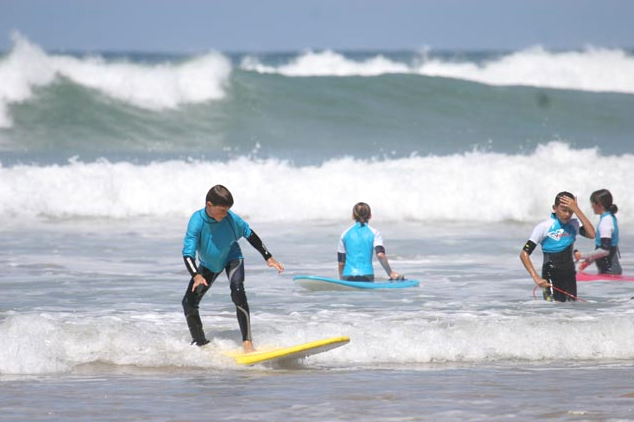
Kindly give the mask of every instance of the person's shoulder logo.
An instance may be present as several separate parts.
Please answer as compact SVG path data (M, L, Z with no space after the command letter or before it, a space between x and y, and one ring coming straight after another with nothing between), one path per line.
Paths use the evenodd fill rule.
M559 228L559 229L548 232L548 237L556 241L559 241L562 237L566 237L570 235L570 234L566 232L563 228Z

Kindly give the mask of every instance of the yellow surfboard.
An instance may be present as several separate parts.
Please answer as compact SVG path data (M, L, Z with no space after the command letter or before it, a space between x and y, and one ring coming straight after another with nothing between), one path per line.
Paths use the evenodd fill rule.
M227 352L226 355L232 357L239 364L248 365L252 365L265 362L269 362L301 359L311 355L321 353L344 345L349 342L349 337L342 336L340 337L333 337L283 348L277 348L270 350L265 350L246 353L241 351L235 352Z

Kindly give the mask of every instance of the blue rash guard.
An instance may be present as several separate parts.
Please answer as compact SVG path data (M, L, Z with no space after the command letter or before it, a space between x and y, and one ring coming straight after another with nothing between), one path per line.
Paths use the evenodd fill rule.
M597 227L595 239L595 244L597 248L602 248L602 239L610 239L610 243L609 247L614 247L618 246L619 240L619 231L616 217L608 211L601 215Z
M360 276L373 276L374 274L372 263L373 253L376 250L383 250L383 241L380 232L367 224L362 224L358 222L345 231L340 238L338 249L339 258L345 257L345 263L342 275L343 277Z
M595 245L597 253L593 254L588 258L596 263L599 273L608 274L621 274L622 271L619 260L619 252L618 248L619 240L619 232L617 218L609 211L601 214L597 227L595 239Z
M565 250L574 244L576 237L580 230L580 226L579 221L575 218L571 219L568 223L564 224L553 213L549 219L541 223L535 227L529 239L536 244L541 244L543 252L549 254L561 252Z
M221 272L230 261L243 258L238 241L241 237L250 238L252 231L248 224L240 217L230 210L225 218L220 223L208 216L203 208L192 215L188 224L182 253L183 257L195 257L198 252L198 259L201 265L215 273Z
M188 326L194 343L200 346L209 343L206 339L199 313L199 304L205 294L221 272L225 270L230 281L231 297L236 307L236 313L242 335L243 341L250 341L251 337L249 308L244 285L244 269L243 256L238 242L243 236L261 254L266 261L272 256L257 235L241 217L229 210L224 218L220 222L210 217L204 208L195 212L190 218L185 236L182 253L186 267L191 277L182 303ZM201 284L194 288L196 274L205 278L207 284ZM197 255L201 268L194 263Z

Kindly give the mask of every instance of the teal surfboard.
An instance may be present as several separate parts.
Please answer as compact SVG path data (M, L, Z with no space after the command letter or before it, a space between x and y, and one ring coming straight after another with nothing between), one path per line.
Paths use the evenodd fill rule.
M419 287L419 280L392 280L369 282L358 281L360 282L342 280L325 277L309 275L298 275L293 277L293 280L303 287L313 290L329 290L374 289L391 289Z

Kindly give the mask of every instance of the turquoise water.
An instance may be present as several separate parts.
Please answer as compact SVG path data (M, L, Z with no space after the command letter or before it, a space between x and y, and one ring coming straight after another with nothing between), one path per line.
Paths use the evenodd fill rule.
M634 57L628 51L595 49L573 52L550 52L536 48L506 53L417 52L349 54L330 51L260 55L211 53L200 56L138 55L75 55L48 53L21 38L11 51L0 57L0 74L12 83L0 86L0 157L5 165L16 161L64 163L71 156L90 161L99 158L140 162L156 159L187 159L220 160L239 157L288 160L299 165L319 164L330 159L350 156L362 159L398 159L412 156L461 154L475 149L510 154L531 154L537 146L558 140L576 149L597 147L605 155L630 153L634 99Z

